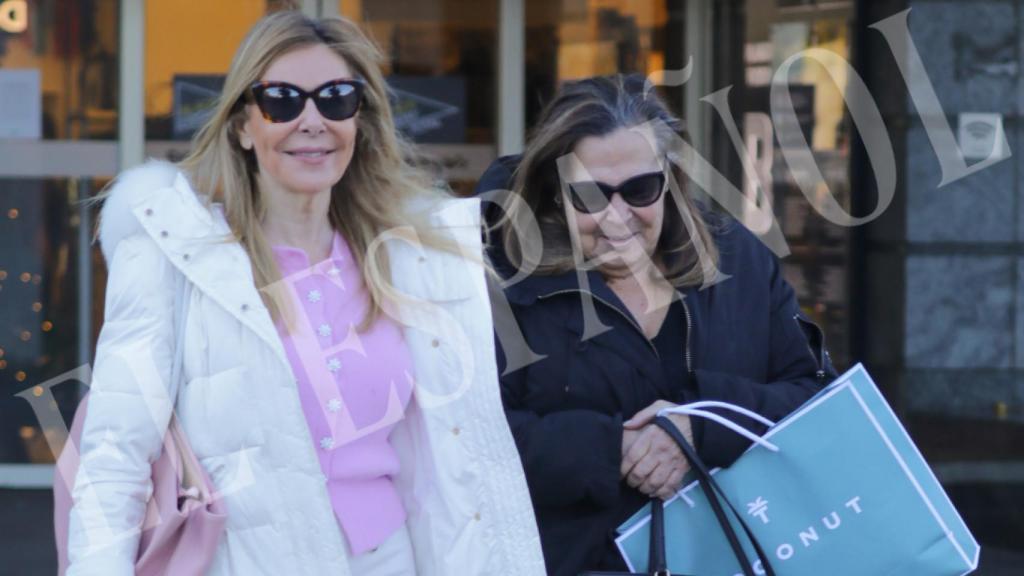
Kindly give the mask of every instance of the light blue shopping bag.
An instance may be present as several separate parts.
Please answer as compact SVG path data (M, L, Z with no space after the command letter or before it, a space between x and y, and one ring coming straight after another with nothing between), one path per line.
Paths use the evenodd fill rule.
M959 576L977 569L980 549L955 508L863 366L857 365L769 431L731 466L711 473L765 551L775 572L781 576ZM665 507L664 517L668 562L671 572L701 576L734 576L742 572L704 496L695 482L684 487ZM617 543L631 570L644 571L647 557L649 513L645 508L621 526ZM764 574L759 562L754 563L754 573ZM748 558L757 558L747 543Z

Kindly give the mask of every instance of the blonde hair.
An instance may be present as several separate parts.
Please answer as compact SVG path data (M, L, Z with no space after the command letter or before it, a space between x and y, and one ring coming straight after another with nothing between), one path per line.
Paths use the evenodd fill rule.
M274 59L294 49L315 45L327 46L345 61L355 76L365 82L364 101L356 118L357 134L353 156L341 180L332 187L329 209L329 223L345 238L361 270L372 306L358 329L365 330L381 315L386 296L395 294L390 287L391 273L386 251L380 250L369 256L368 249L380 232L411 226L419 243L425 247L454 251L458 245L429 227L425 214L407 212L411 198L429 196L440 199L447 196L424 171L413 166L414 149L397 135L388 99L387 87L379 67L384 59L380 50L353 22L342 18L313 19L295 11L280 11L260 19L248 33L233 58L220 99L210 119L194 137L193 150L180 164L195 188L224 203L226 218L235 238L249 254L257 287L276 320L289 314L266 289L282 278L261 226L267 207L257 184L258 166L253 152L243 149L237 137L246 117L244 95L251 84L259 80Z
M679 188L680 207L675 194L666 192L664 221L656 252L664 267L662 274L675 287L699 286L709 280L719 260L719 254L709 227L709 215L702 212L685 187L686 177L678 163L677 139L688 140L685 126L649 88L641 75L616 75L590 78L565 84L541 114L514 175L511 191L524 201L512 203L505 217L515 225L502 226L501 244L510 262L516 269L536 268L536 274L560 274L576 268L566 213L556 201L562 192L556 160L573 151L578 142L588 136L605 136L621 128L650 127L659 153L665 157L668 169ZM534 217L540 229L540 239L524 238L517 235L517 230L525 229L524 219ZM543 250L532 250L523 244L539 240ZM540 261L528 261L528 254L540 254Z

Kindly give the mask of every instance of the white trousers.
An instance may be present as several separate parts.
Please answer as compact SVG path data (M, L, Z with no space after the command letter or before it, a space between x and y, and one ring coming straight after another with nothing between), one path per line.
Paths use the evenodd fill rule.
M415 576L416 572L412 545L407 528L404 524L378 547L359 555L353 556L350 550L348 561L351 573L355 576Z

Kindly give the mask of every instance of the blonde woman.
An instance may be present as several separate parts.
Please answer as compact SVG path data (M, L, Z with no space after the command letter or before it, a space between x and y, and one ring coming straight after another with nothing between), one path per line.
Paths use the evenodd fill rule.
M516 448L503 416L480 250L478 203L449 199L407 162L407 151L396 137L377 49L353 23L340 19L313 20L293 11L266 16L251 30L234 57L219 105L196 139L193 153L178 166L150 163L118 178L103 207L99 237L110 267L105 321L99 342L70 525L68 574L132 575L150 476L172 408L227 511L228 520L209 573L219 575L360 575L544 574L539 540ZM184 326L182 383L170 381L175 281L180 274L191 286ZM89 542L98 526L122 536L99 548ZM155 379L173 402L154 402L149 393Z

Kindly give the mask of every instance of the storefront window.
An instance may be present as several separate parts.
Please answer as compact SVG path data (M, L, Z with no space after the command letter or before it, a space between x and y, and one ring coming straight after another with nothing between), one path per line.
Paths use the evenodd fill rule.
M771 149L757 148L758 162L770 162L770 181L759 191L746 190L748 194L767 194L792 252L784 261L785 275L795 289L804 312L824 330L827 345L838 368L845 369L850 364L849 319L849 228L829 222L816 212L797 184L779 146L769 107L769 94L777 71L786 58L810 48L829 50L849 62L852 4L823 5L765 2L750 0L745 3L745 36L742 54L744 75L736 92L747 142L768 143ZM831 194L845 210L850 211L849 166L850 134L844 101L847 80L845 67L829 69L811 59L803 59L791 68L787 81L800 127L824 178L815 193L819 195Z
M15 395L88 362L96 335L89 320L104 281L99 251L88 242L93 211L78 202L98 190L104 182L89 177L69 179L60 175L68 164L83 168L82 158L114 157L118 132L118 28L120 3L116 0L8 0L0 22L0 247L0 308L3 321L0 346L0 465L50 463L55 459L29 403ZM57 409L69 416L78 402L79 386L71 383L53 388Z
M495 142L497 137L496 62L498 1L494 0L443 0L427 2L416 0L342 0L339 5L340 13L358 23L381 47L389 58L384 71L393 93L392 103L397 127L408 138L420 144L435 169L457 192L468 193L495 156Z
M6 13L0 25L0 139L18 139L24 141L53 140L113 140L117 138L118 59L117 54L119 1L115 0L16 0L4 2Z
M0 445L0 463L52 463L55 457L28 402L15 395L29 390L43 392L37 386L89 362L96 335L91 319L100 316L105 275L99 248L91 245L91 227L96 209L79 202L106 182L90 179L0 179L0 245L14 248L0 252L0 307L3 311L3 329L0 333ZM69 421L79 397L79 383L70 381L52 388L58 408ZM82 300L83 288L94 298Z
M410 0L378 0L358 2L342 0L343 14L357 21L381 46L390 59L384 71L396 93L395 114L400 129L415 141L425 143L456 143L493 144L495 137L495 82L497 1L448 0L429 2Z
M147 151L154 155L176 160L187 153L189 140L207 118L219 94L232 57L250 27L265 14L279 7L277 2L262 0L233 0L229 2L211 2L207 0L146 0L145 104Z
M1019 264L1015 264L1014 229L999 237L1006 206L1012 205L1015 177L1011 164L996 165L975 177L942 189L935 153L924 136L917 110L907 99L888 48L880 56L857 63L878 105L886 111L885 122L894 144L900 185L889 212L868 226L865 242L853 245L854 230L829 222L812 208L812 202L800 191L779 147L769 109L769 92L785 59L810 47L830 51L850 62L853 33L862 46L869 46L872 21L854 23L855 2L745 1L738 13L745 36L741 62L727 64L741 71L739 75L725 73L725 84L735 83L733 108L749 142L756 142L757 160L771 163L771 184L757 194L767 194L792 253L783 260L787 279L794 285L803 310L823 327L834 362L841 371L857 361L865 362L983 549L979 574L1015 574L1020 570L1024 532L1018 500L1024 481L1020 443L1024 435L1024 420L1019 401L1019 351L1014 365L1014 314L1020 335ZM960 47L963 40L996 29L993 42L1013 46L1012 7L985 14L986 20L967 20L973 12L966 2L948 2L923 15L914 9L912 36L931 77L914 80L934 83L947 114L978 109L975 100L960 102L966 87L992 81L991 98L1017 102L1019 87L1000 71L1012 50L975 53ZM866 159L850 161L852 127L843 98L849 83L846 66L828 67L807 58L797 61L786 79L800 126L823 178L811 195L831 194L845 211L852 213L854 201L872 197L870 184L851 190L854 171L869 171ZM954 71L953 64L999 71L981 79ZM978 194L1004 192L1008 201L983 203ZM985 230L981 236L948 232L972 227ZM850 278L857 259L863 259L862 278ZM857 343L849 340L855 323L864 327ZM895 14L905 6L897 2L879 13ZM907 101L904 115L898 100ZM866 317L853 318L854 308Z
M646 75L665 69L681 69L685 63L682 57L684 53L683 16L686 2L679 0L526 0L526 115L528 127L534 123L541 109L551 99L561 82L598 75L621 73L640 73ZM681 112L681 88L666 91L667 100L677 112Z

